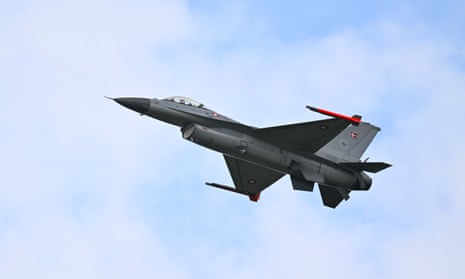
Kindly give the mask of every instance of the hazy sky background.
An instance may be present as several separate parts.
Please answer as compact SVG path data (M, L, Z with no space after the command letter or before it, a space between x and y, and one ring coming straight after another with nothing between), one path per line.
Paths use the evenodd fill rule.
M461 276L465 247L465 153L463 121L465 117L465 3L461 1L324 1L231 1L56 1L0 1L0 278L457 278ZM178 128L133 113L108 100L103 95L158 97L185 95L203 102L207 106L244 123L261 127L323 118L305 109L307 103L348 114L362 113L364 119L383 128L363 158L390 162L395 166L374 176L374 183L370 192L356 192L335 210L323 207L319 193L292 192L288 176L264 192L259 203L250 203L247 198L207 187L205 181L233 184L221 155L196 146L182 139Z

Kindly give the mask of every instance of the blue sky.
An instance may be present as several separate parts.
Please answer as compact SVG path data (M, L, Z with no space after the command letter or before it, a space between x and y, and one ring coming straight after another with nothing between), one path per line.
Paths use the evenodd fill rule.
M378 3L367 1L327 1L323 4L306 1L114 1L6 1L0 10L0 124L1 132L0 159L0 278L154 278L305 278L312 277L335 278L440 278L460 276L465 244L463 167L465 155L461 125L465 87L465 4L460 1L393 1ZM162 97L174 95L187 95L239 121L261 127L321 118L304 108L308 103L349 114L362 113L364 119L383 128L364 156L393 163L394 167L374 176L374 185L369 192L353 193L351 199L334 210L323 207L318 193L293 192L287 176L263 193L259 204L250 203L246 198L204 186L205 181L232 184L221 155L185 142L177 128L132 113L103 98L104 95Z

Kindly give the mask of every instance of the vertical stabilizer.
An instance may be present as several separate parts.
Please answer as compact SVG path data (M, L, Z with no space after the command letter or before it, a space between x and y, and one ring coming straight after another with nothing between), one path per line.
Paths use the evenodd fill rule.
M376 135L380 128L365 122L361 122L358 126L350 125L334 138L319 150L315 154L319 156L336 162L346 161L353 162L358 162L365 151Z

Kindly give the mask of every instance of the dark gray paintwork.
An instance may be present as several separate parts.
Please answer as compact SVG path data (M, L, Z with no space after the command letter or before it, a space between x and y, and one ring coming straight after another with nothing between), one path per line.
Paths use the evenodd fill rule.
M381 129L368 123L364 122L354 124L346 119L337 118L264 128L257 128L245 125L207 108L202 104L185 97L174 97L163 99L125 97L112 99L123 106L137 112L180 127L183 138L223 154L234 183L235 187L214 183L206 183L208 185L246 195L253 201L257 201L262 191L285 175L290 175L294 190L313 191L315 182L319 184L320 193L325 206L334 208L344 199L349 199L349 192L355 190L368 190L373 182L365 172L378 172L392 165L380 162L361 162L360 158L377 133Z

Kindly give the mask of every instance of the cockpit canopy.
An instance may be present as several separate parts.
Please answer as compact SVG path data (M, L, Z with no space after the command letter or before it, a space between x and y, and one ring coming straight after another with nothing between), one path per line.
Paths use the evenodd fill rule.
M201 103L192 99L186 97L178 96L172 96L174 97L169 97L162 100L170 101L181 104L195 107L200 108L204 108L204 105Z

